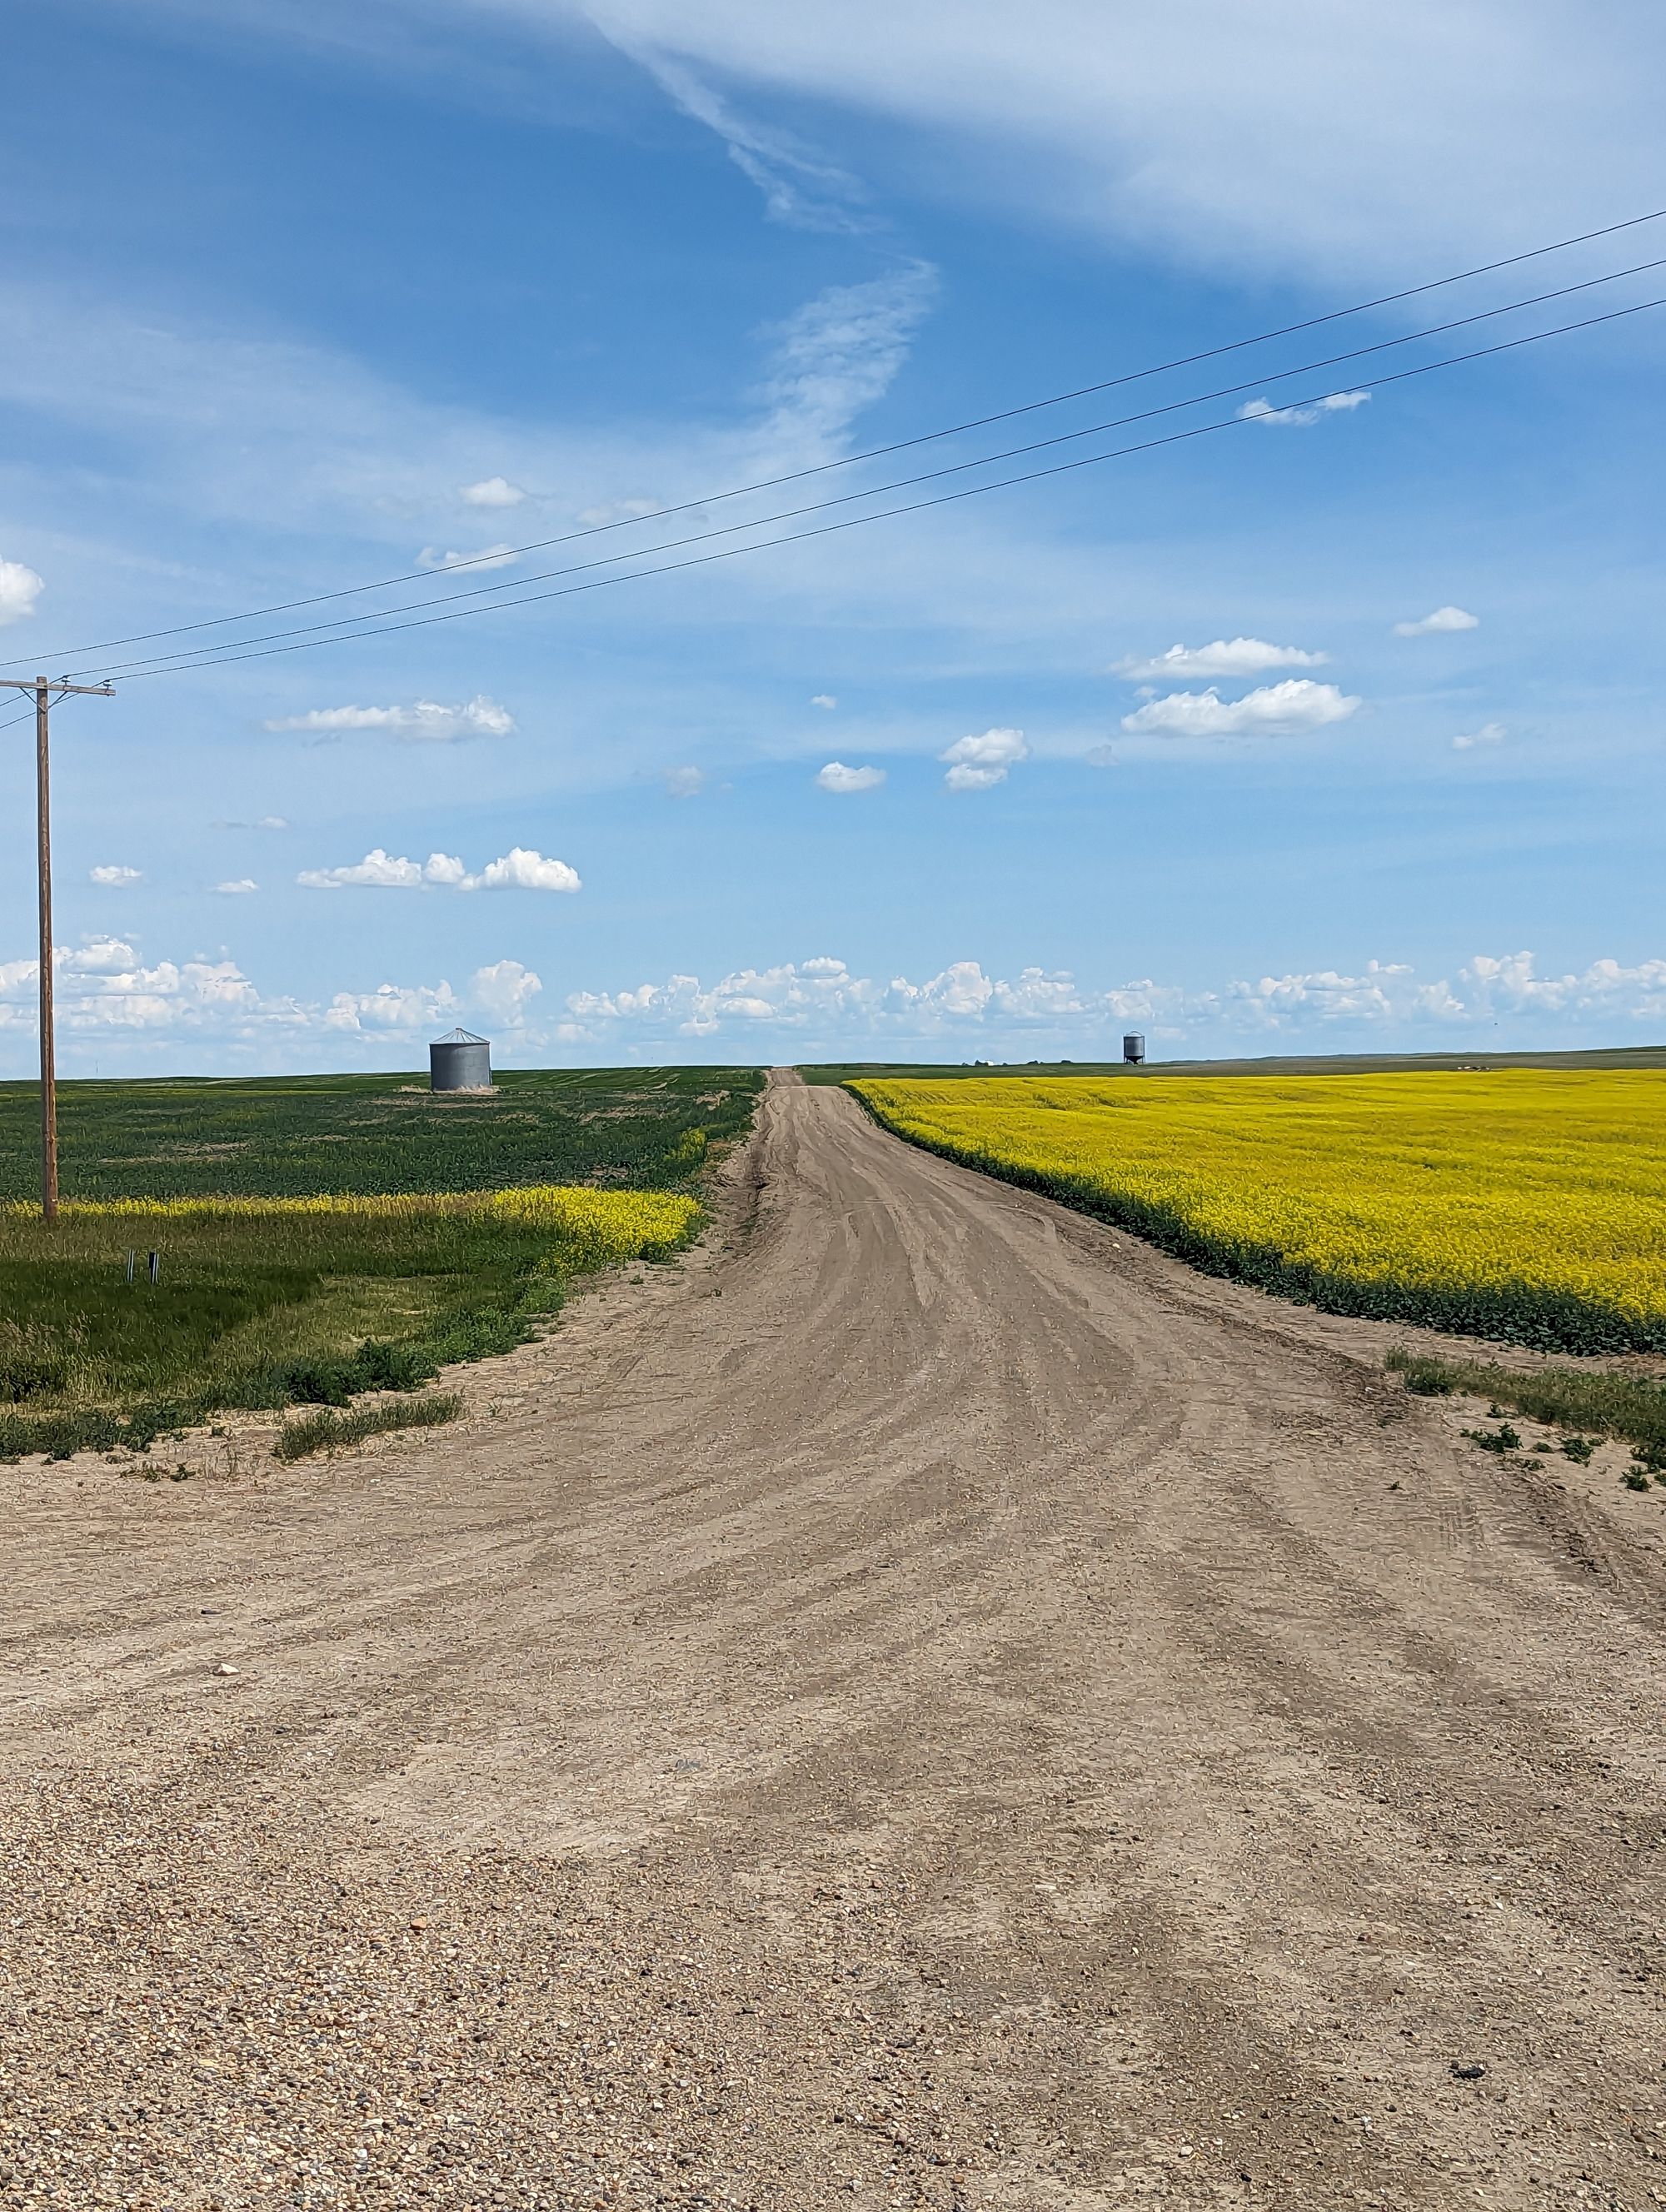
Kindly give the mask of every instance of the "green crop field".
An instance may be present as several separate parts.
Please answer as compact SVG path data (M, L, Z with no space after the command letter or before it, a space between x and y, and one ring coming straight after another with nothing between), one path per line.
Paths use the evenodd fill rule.
M70 1085L61 1093L64 1209L56 1224L43 1224L30 1203L38 1170L33 1086L0 1088L0 1458L94 1448L136 1449L223 1408L343 1403L358 1391L416 1389L445 1364L508 1350L557 1307L571 1279L614 1261L666 1258L698 1229L700 1182L714 1156L747 1128L763 1079L758 1070L654 1070L511 1075L491 1097L435 1097L401 1077ZM158 1253L160 1280L147 1279L149 1252Z
M292 1078L239 1081L73 1082L59 1087L61 1178L66 1199L457 1192L538 1183L681 1188L698 1167L707 1145L733 1138L748 1125L763 1074L757 1070L715 1067L500 1073L493 1094L435 1096L417 1074ZM33 1084L0 1084L0 1199L33 1197L38 1188L37 1093Z

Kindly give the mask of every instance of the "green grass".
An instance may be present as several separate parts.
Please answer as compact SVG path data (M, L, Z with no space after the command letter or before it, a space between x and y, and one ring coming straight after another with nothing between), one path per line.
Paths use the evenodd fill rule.
M493 1094L435 1097L423 1075L326 1076L239 1081L185 1080L64 1083L59 1086L60 1173L65 1199L455 1192L543 1183L685 1189L711 1147L737 1137L747 1128L763 1073L757 1068L709 1067L500 1073ZM0 1198L33 1199L38 1192L37 1091L32 1083L0 1084Z
M1487 1398L1495 1408L1505 1406L1551 1426L1617 1438L1630 1443L1644 1463L1666 1468L1666 1382L1609 1370L1579 1370L1556 1365L1523 1371L1488 1362L1432 1357L1396 1349L1387 1354L1386 1365L1403 1376L1407 1389L1420 1395L1468 1395Z
M538 1318L558 1310L567 1279L584 1266L543 1227L460 1207L418 1215L183 1216L131 1218L65 1213L51 1231L28 1216L0 1216L0 1458L145 1444L224 1407L275 1408L296 1402L341 1406L362 1390L417 1389L444 1364L502 1353L528 1338ZM125 1253L130 1243L155 1241L164 1255L161 1284L125 1282Z
M405 1401L387 1402L342 1414L327 1407L283 1424L273 1448L274 1457L286 1462L350 1446L375 1434L441 1425L457 1418L463 1409L463 1399L456 1394L426 1394Z
M50 1231L26 1206L0 1212L0 1457L139 1448L222 1409L344 1405L361 1391L417 1389L444 1365L509 1351L561 1304L566 1283L599 1263L594 1243L542 1220L485 1212L460 1194L545 1183L694 1194L718 1149L745 1132L763 1078L752 1069L654 1069L508 1076L491 1098L437 1099L402 1077L68 1085L61 1091L64 1212ZM435 1206L380 1213L333 1210L259 1216L206 1211L128 1217L79 1211L75 1203L386 1195L405 1199L450 1194ZM0 1200L31 1198L35 1171L33 1086L0 1085ZM161 1250L161 1283L147 1284L143 1255ZM137 1281L125 1279L128 1249L140 1252Z

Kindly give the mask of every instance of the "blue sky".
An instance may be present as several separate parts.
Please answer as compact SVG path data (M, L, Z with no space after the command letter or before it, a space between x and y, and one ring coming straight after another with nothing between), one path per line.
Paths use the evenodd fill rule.
M1666 222L1195 369L665 524L629 518L1155 363L1666 204L1654 143L1666 23L1641 4L1590 15L1562 0L1408 0L1393 11L1167 0L769 6L763 0L377 0L361 8L59 0L14 22L0 174L0 655L12 673L106 667L164 647L81 647L411 571L423 579L346 611L538 575L1214 390L1242 388L1166 427L1267 411L1217 434L866 528L471 619L137 681L60 710L55 738L63 1066L69 1073L410 1066L457 1019L492 1034L501 1065L721 1059L1091 1057L1139 1025L1158 1054L1656 1042L1666 1020L1657 847L1665 790L1653 648L1663 574L1658 396L1666 309L1405 385L1386 371L1666 292L1666 269L1357 364L1290 376L1304 362L1666 254ZM33 1060L32 763L22 725L0 733L0 1073ZM617 521L622 531L447 580L447 562Z

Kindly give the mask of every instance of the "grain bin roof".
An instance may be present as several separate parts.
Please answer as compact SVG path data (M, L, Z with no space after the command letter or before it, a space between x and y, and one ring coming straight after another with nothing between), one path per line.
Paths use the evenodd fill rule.
M458 1027L443 1037L435 1042L442 1045L462 1044L485 1044L489 1040Z

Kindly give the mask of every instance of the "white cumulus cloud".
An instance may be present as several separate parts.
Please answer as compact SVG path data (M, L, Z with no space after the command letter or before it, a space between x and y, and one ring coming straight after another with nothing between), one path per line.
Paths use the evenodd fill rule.
M529 495L524 489L510 482L500 474L459 488L458 495L464 503L477 507L494 508L512 507L523 502Z
M213 887L216 895L234 896L252 894L258 890L258 884L252 878L245 878L222 881Z
M126 865L111 864L93 866L89 871L89 878L94 884L104 887L117 888L128 886L142 879L142 871Z
M1201 738L1248 734L1289 734L1314 729L1350 718L1362 703L1359 697L1344 695L1336 685L1295 678L1251 691L1238 701L1221 701L1213 686L1201 693L1176 693L1152 700L1122 719L1122 727L1129 733Z
M489 863L477 877L465 878L457 887L466 890L520 889L572 893L582 888L579 874L567 863L531 849L515 847L507 854Z
M473 1005L503 1027L516 1029L524 1026L529 1004L543 989L540 977L518 960L506 958L476 970L469 994Z
M1458 976L1465 1003L1479 1012L1497 1014L1530 1011L1585 1018L1608 1015L1657 1025L1666 1018L1666 959L1654 958L1627 965L1610 957L1597 959L1583 970L1556 976L1539 976L1535 955L1527 951L1501 957L1474 955Z
M956 792L988 789L1004 781L1012 765L1029 757L1029 748L1020 730L996 727L977 735L965 735L945 750L938 757L949 766L945 779L946 787Z
M607 1051L729 1035L745 1057L915 1057L914 1046L941 1040L951 1056L1114 1058L1122 1028L1135 1024L1183 1057L1261 1037L1373 1036L1386 1048L1432 1036L1441 1048L1657 1036L1666 1019L1666 958L1597 958L1581 969L1541 975L1532 952L1477 953L1455 969L1426 976L1395 960L1248 977L1206 989L1143 979L1104 986L1036 964L994 973L967 957L921 976L861 975L832 955L727 972L710 986L686 972L629 988L570 992L558 1016L538 1021L541 979L525 962L506 957L477 969L459 989L447 981L386 981L309 1000L265 992L230 958L147 959L126 939L98 934L57 954L59 1019L65 1037L128 1041L154 1060L197 1040L307 1067L353 1041L406 1051L419 1037L459 1023L517 1034L532 1053L554 1045ZM0 1030L19 1038L33 1033L36 963L21 957L0 961Z
M671 1036L710 1036L730 1024L772 1024L787 1032L853 1039L903 1035L927 1038L1006 1024L1033 1026L1067 1023L1084 1030L1130 1020L1179 1019L1218 1002L1210 994L1194 1000L1179 989L1144 981L1097 992L1082 986L1067 972L1029 966L1010 978L988 975L976 959L960 959L918 981L894 974L887 982L854 974L841 958L821 955L804 961L731 973L709 988L686 974L623 990L575 992L566 1001L570 1019L556 1031L562 1042L605 1043L620 1024Z
M1187 679L1211 677L1232 678L1250 678L1276 667L1321 665L1328 659L1325 653L1240 636L1193 647L1178 643L1152 659L1128 658L1117 664L1115 672L1130 679Z
M1462 632L1479 627L1479 617L1456 605L1442 605L1421 618L1398 622L1393 627L1395 635L1404 637Z
M465 1007L449 984L443 981L436 986L399 986L387 981L366 993L337 992L320 1014L321 1025L326 1031L379 1032L430 1030L453 1024Z
M684 764L669 769L664 772L664 781L669 795L679 799L691 799L699 795L705 788L708 780L705 771L695 765Z
M836 696L824 693L813 696L809 702L812 707L827 711L836 710L838 703Z
M56 955L57 962L69 971L77 975L115 975L137 966L139 956L136 947L130 942L107 935L95 934L84 938L80 946L70 951L60 949ZM35 963L31 963L29 974L33 975Z
M433 888L465 891L507 889L575 892L582 887L578 873L565 862L518 846L488 864L479 873L471 873L459 857L432 852L425 863L391 854L379 846L357 863L301 872L295 880L304 887L326 890L346 887L416 890Z
M76 949L60 949L55 961L58 1020L64 1035L184 1036L207 1033L228 1035L258 1020L270 1027L288 1025L301 1017L295 1001L283 999L263 1001L250 980L229 960L192 959L143 963L134 945L101 935L88 939ZM0 1003L34 990L35 962L0 963Z
M308 1024L325 1035L392 1036L410 1037L455 1025L465 1015L514 1030L524 1027L526 1007L543 988L538 975L517 960L505 959L478 969L460 994L445 979L433 984L399 984L386 981L368 992L338 991L325 1005L304 1010Z
M1330 394L1315 402L1294 406L1276 407L1263 396L1246 402L1238 410L1240 419L1256 421L1272 426L1295 427L1309 426L1338 412L1350 412L1369 401L1371 393L1364 390Z
M271 732L304 732L329 734L368 731L385 732L403 741L451 742L480 737L508 735L517 728L513 714L483 693L458 705L420 699L410 706L366 707L342 706L268 720L264 727Z
M876 788L886 781L886 771L875 766L849 766L837 760L824 764L814 779L820 789L836 793L855 793Z
M624 1028L667 1038L755 1034L766 1023L782 1031L782 1050L802 1053L812 1038L860 1050L866 1042L1008 1032L1014 1058L1035 1050L1021 1036L1049 1033L1057 1051L1073 1057L1100 1057L1126 1023L1138 1023L1194 1050L1200 1035L1236 1037L1357 1030L1443 1034L1443 1050L1456 1029L1492 1034L1494 1024L1530 1016L1565 1027L1657 1028L1666 1017L1666 957L1627 964L1601 958L1580 972L1542 977L1530 951L1502 956L1476 955L1450 975L1422 976L1407 963L1370 960L1356 969L1322 969L1229 981L1217 988L1195 990L1145 978L1102 988L1084 983L1070 972L1030 966L1003 976L966 957L920 979L864 977L832 956L730 973L709 987L687 973L623 990L573 992L556 1034L562 1042L607 1045Z
M394 858L380 847L373 848L361 862L330 869L301 871L296 881L305 888L330 889L349 886L410 889L421 888L426 878L423 866L406 858ZM433 854L428 866L430 869L445 861L447 856ZM460 872L461 862L454 863Z
M1505 741L1507 735L1506 726L1498 721L1489 721L1474 732L1457 735L1452 739L1452 749L1461 750L1498 745Z
M35 604L45 586L41 575L23 563L0 558L0 627L30 617L35 611Z
M309 1067L350 1039L390 1040L404 1050L420 1036L451 1027L462 1019L520 1032L542 987L538 975L519 960L505 957L477 969L460 991L447 982L381 982L368 989L343 988L317 1001L265 993L230 958L143 961L133 943L101 934L57 952L58 1013L63 1036L110 1044L125 1039L144 1055L164 1055L183 1044L205 1041ZM36 963L23 958L0 961L0 1031L33 1032Z

